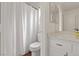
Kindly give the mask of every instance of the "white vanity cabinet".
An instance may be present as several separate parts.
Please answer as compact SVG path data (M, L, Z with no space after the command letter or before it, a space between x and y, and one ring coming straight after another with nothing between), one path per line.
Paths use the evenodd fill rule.
M75 41L67 40L55 38L51 38L49 41L49 56L79 56L79 42Z
M49 42L49 56L66 56L71 55L72 50L71 49L71 45L72 47L71 42L62 40L63 39L58 40L60 39L52 38L54 39L50 39Z

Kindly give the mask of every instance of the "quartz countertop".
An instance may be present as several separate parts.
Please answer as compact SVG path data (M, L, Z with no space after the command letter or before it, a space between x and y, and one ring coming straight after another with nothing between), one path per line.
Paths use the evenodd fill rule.
M74 32L62 31L63 32L52 33L48 34L49 39L55 38L59 39L68 40L72 41L79 42L79 38L77 38L74 34Z

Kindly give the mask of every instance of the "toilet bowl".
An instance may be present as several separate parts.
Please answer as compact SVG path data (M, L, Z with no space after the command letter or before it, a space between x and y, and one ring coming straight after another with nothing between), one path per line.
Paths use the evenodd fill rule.
M40 43L41 34L38 34L38 40L39 42L35 42L30 45L30 51L32 52L32 56L40 56Z
M30 47L30 51L32 51L32 56L40 56L40 42L35 42L31 44Z

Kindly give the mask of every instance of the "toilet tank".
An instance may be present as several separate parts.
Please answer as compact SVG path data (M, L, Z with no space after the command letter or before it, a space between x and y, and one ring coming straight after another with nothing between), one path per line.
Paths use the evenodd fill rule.
M38 41L41 41L42 37L42 33L38 33Z

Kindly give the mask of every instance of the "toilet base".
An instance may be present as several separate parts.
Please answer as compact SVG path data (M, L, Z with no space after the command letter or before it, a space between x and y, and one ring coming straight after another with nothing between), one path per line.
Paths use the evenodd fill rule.
M32 51L32 56L40 56L40 50L38 51Z

